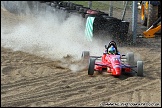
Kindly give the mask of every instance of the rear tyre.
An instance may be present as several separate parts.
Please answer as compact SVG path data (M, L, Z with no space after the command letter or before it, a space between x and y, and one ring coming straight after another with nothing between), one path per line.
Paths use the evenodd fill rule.
M137 76L141 76L142 78L143 74L143 62L141 61L137 61Z
M80 8L84 6L82 5L76 5L76 9L78 12Z
M88 71L88 75L93 75L94 73L95 60L97 59L94 58L90 58L89 63Z
M132 64L134 63L134 53L133 52L129 52L128 54L127 52L126 59L127 63L131 65Z
M147 21L147 28L150 28L153 23L158 19L158 6L154 6L150 4L150 5L149 9L150 7Z
M81 57L81 61L86 68L88 68L88 67L89 63L88 65L89 61L90 55L89 51L83 51Z
M89 59L90 55L90 52L88 51L83 51L82 53L82 57L81 55L82 59Z

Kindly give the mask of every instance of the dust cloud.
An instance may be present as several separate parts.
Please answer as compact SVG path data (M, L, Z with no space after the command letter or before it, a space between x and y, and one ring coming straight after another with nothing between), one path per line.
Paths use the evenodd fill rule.
M3 25L1 25L1 47L9 48L15 51L21 51L52 59L53 60L61 60L65 57L69 55L72 57L71 61L76 61L80 59L81 57L82 51L90 51L91 56L92 55L101 55L104 50L104 45L108 43L109 42L108 40L104 42L99 40L93 40L93 42L88 41L85 39L84 32L85 19L79 16L71 14L68 18L64 18L66 17L65 12L55 12L47 11L47 10L44 12L40 12L35 15L26 14L26 15L27 16L23 17L23 21L19 22L18 24L12 25L12 29L9 29L10 25L10 23L4 23L7 22L5 18L1 16L1 20ZM70 66L68 65L71 69L76 71L78 70L80 66L72 64ZM6 14L9 16L6 16L10 22L15 22L15 18L13 21L13 15L11 18L11 14ZM19 15L19 17L24 16L24 14ZM3 11L1 6L1 12Z

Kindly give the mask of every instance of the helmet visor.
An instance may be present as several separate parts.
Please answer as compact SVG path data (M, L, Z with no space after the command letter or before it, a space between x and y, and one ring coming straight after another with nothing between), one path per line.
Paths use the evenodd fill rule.
M110 50L109 53L114 54L115 54L115 50Z

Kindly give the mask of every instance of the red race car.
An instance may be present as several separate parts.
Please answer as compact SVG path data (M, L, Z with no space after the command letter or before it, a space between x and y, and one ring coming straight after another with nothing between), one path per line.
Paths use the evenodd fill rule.
M94 71L103 72L103 70L105 70L109 73L110 73L114 76L119 76L123 73L129 73L136 72L137 74L137 76L143 76L143 61L137 61L137 65L133 66L132 63L134 63L134 53L132 52L130 52L125 55L121 55L118 50L117 47L116 43L113 41L112 41L107 45L109 46L105 45L105 47L106 49L102 56L90 56L90 52L88 51L83 51L82 54L82 58L84 59L88 59L89 61L88 71L88 75L93 75L94 73ZM135 68L137 69L134 69Z

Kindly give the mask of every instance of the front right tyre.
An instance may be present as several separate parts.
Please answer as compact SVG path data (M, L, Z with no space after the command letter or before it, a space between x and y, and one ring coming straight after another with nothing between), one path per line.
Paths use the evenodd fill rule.
M141 61L137 61L137 76L141 76L142 78L143 74L143 62Z

